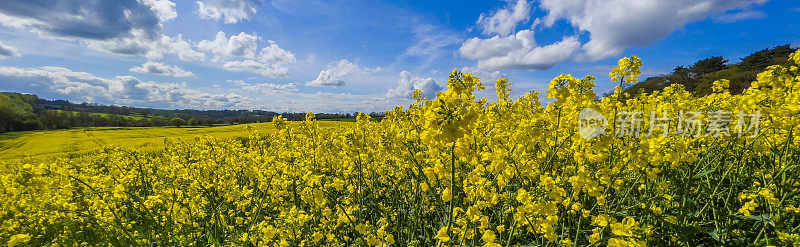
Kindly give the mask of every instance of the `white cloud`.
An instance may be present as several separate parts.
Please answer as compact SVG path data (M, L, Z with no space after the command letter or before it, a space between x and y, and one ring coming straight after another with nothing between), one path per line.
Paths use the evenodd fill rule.
M297 61L294 54L279 47L276 42L270 40L268 46L263 48L254 59L247 59L240 61L231 61L224 64L223 68L227 70L234 71L250 72L259 74L263 76L274 78L285 78L289 76L289 66ZM243 54L247 54L247 52L243 52Z
M34 82L40 87L45 87L45 89L63 95L80 95L87 99L101 98L107 100L111 97L105 93L109 91L113 81L102 78L83 72L75 72L64 68L58 67L25 68L11 67L6 67L0 66L0 78L3 78L5 89L13 89L14 84L19 84L20 87L26 87L26 84L30 84ZM14 79L23 79L21 81Z
M178 16L176 11L175 4L169 0L140 0L141 3L147 6L149 6L152 11L156 13L159 18L161 22L163 22L174 19Z
M233 35L227 38L224 32L219 31L213 41L205 40L200 41L197 46L199 50L210 52L218 56L238 56L252 59L255 58L257 51L257 42L260 38L255 35L251 35L241 32L237 35Z
M260 83L251 85L244 82L244 85L239 84L242 86L241 90L245 91L262 93L263 94L274 94L290 92L294 92L298 91L294 83L283 84L265 83Z
M500 71L496 70L483 70L472 67L466 66L467 67L463 67L460 71L464 73L471 73L476 76L482 79L482 81L486 82L493 82L497 80L499 78L507 77L508 76L504 73ZM486 86L492 86L492 84L490 83Z
M195 76L192 72L186 71L176 66L172 66L166 65L162 63L151 61L149 61L138 67L133 67L128 71L139 73L143 73L160 75L176 77L193 77Z
M17 49L13 47L3 44L5 43L0 42L0 59L2 59L6 57L17 57L21 56L17 51Z
M188 61L205 59L206 55L192 49L190 44L182 38L180 34L174 37L170 37L162 34L159 39L150 39L144 36L138 30L133 30L130 37L118 37L107 40L97 41L91 40L83 41L89 48L106 51L122 55L142 55L150 59L159 59L163 57L163 54L175 54L179 59Z
M162 35L162 43L160 47L164 53L177 55L179 59L184 60L200 60L205 59L205 54L196 51L192 49L190 43L184 40L180 34L176 36L171 38L165 35Z
M534 26L552 27L557 20L565 20L577 29L589 32L589 41L582 45L576 36L564 37L561 41L545 46L538 46L535 41L533 30L523 30L514 34L510 34L519 23L528 19L530 14L530 7L528 1L518 0L513 6L509 3L507 7L490 14L483 14L477 22L485 35L500 34L487 39L475 37L464 42L458 51L464 57L478 61L477 68L482 70L503 69L546 70L557 64L568 60L578 51L576 60L597 60L613 56L619 56L626 48L645 46L656 40L663 38L689 23L712 17L718 22L733 22L746 19L763 18L765 13L749 10L753 5L762 4L769 0L610 0L606 1L594 0L575 0L571 1L553 0L542 0L538 6L548 12L543 19L537 19ZM733 10L739 12L727 13Z
M289 75L288 71L288 67L275 64L264 63L252 60L244 60L242 61L234 61L228 62L223 65L223 68L230 71L251 72L260 74L260 75L272 78L287 78Z
M245 58L245 60L235 61L228 61L223 66L224 69L232 71L250 72L273 78L284 78L288 77L289 64L296 63L296 59L294 54L279 47L277 43L271 40L268 41L269 45L258 51L257 41L262 39L254 34L252 35L241 32L237 35L227 37L224 32L220 31L216 35L214 40L204 40L198 43L197 47L201 50L213 53L215 56L214 60L218 60L222 58L234 57Z
M729 13L712 18L715 22L724 23L732 23L744 20L757 19L761 19L766 18L766 14L764 12L751 10L744 10L733 13Z
M327 87L340 87L346 83L342 80L346 76L356 74L366 74L383 71L380 67L372 69L358 66L345 59L343 59L333 64L329 65L327 69L321 71L316 79L306 83L306 85L320 87L324 86Z
M265 63L258 62L253 60L245 60L241 61L233 61L225 63L223 66L224 69L232 71L248 72L257 73L263 76L274 78L284 78L288 77L288 67L280 67L272 65Z
M231 83L237 86L246 86L251 85L246 82L242 80L227 80L227 82Z
M180 35L173 37L167 36L162 33L162 22L177 17L173 3L165 0L129 0L109 1L104 4L78 0L47 1L7 0L0 2L0 24L7 26L28 30L37 34L41 37L79 41L90 48L122 55L142 55L152 59L160 58L165 54L173 54L184 60L197 60L204 59L205 54L194 51L189 44Z
M730 10L747 9L756 4L763 4L769 0L650 0L646 1L636 0L611 0L607 1L591 0L577 0L573 1L553 0L542 0L539 6L548 12L543 21L546 28L554 25L555 21L562 19L567 21L577 29L589 32L590 40L582 46L581 59L596 60L619 55L628 47L641 47L663 38L689 23L702 20L715 15L721 15Z
M310 93L290 92L288 93L270 95L269 102L259 101L254 103L255 108L279 112L308 112L306 111L333 113L374 112L384 112L396 106L410 104L413 100L406 98L391 98L382 93L364 95L344 93L322 93L324 92Z
M438 58L451 53L452 51L446 48L458 44L462 41L459 36L451 31L436 26L425 24L421 24L413 27L412 31L414 35L415 43L404 51L398 58L402 59L410 57L419 57L424 59L423 67L429 65Z
M564 37L563 40L546 46L537 46L534 37L533 31L529 30L518 31L515 35L503 36L497 36L487 39L474 38L464 42L459 51L462 56L473 60L478 60L477 68L482 70L505 69L538 70L545 70L570 58L574 52L580 47L580 43L576 37Z
M279 47L277 43L270 40L269 45L261 49L260 53L258 55L257 60L267 63L279 63L284 64L295 63L296 59L294 54Z
M407 71L402 71L399 75L400 79L396 88L389 89L387 93L387 97L396 98L411 98L415 90L421 90L422 94L430 99L434 98L437 92L441 91L443 88L441 85L437 84L433 78L412 77L411 73Z
M261 3L256 0L202 0L195 3L198 5L198 13L201 18L217 20L224 19L224 23L231 24L236 23L244 19L248 20L257 13L257 10Z
M344 86L345 82L341 80L341 76L329 69L320 72L317 78L314 80L306 83L306 85L320 87L324 86L329 87L339 87Z
M156 102L160 102L177 105L185 108L202 109L216 109L240 107L245 102L245 98L235 93L221 94L215 94L207 93L197 90L188 88L187 83L160 83L150 81L146 82L141 82L135 85L136 88L145 90L147 99L142 101L151 103Z
M112 78L103 78L84 72L79 72L60 67L46 67L30 68L8 67L0 66L0 78L5 82L4 89L19 91L37 90L42 93L63 95L70 100L109 104L146 104L164 107L181 107L197 109L219 109L240 106L245 98L239 95L231 93L227 94L212 94L189 88L186 83L160 83L151 81L143 82L132 76L119 76Z
M526 0L517 0L516 3L509 1L506 7L490 14L482 13L476 23L482 28L482 33L486 35L498 34L501 35L507 35L513 33L518 24L529 19L531 10L531 4Z

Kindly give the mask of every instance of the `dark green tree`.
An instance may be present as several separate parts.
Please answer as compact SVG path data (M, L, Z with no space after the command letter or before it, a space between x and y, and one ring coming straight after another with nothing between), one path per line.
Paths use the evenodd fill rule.
M704 59L697 62L689 68L692 73L696 75L698 78L710 73L716 72L726 68L727 66L728 60L723 57L719 56L715 56L708 58Z
M15 126L19 126L27 120L34 117L33 111L33 107L23 99L22 94L8 93L2 93L0 96L0 132L11 131L15 131Z
M164 126L168 123L168 121L165 117L159 116L157 116L150 119L151 126L155 127L159 127Z
M186 124L186 121L178 117L173 117L169 122L170 125L177 127L181 127L181 126Z

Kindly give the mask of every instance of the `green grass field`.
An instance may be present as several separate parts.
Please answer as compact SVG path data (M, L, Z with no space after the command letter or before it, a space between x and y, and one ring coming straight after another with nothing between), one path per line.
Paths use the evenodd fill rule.
M0 162L41 162L63 157L85 154L98 149L111 146L127 148L136 148L142 150L153 150L163 147L165 139L190 139L202 136L209 136L222 139L248 136L247 128L250 127L262 133L268 133L276 131L272 123L258 123L213 127L183 127L179 128L171 127L131 127L127 128L113 127L96 127L49 131L33 131L8 133L0 134ZM320 127L328 127L352 124L347 122L329 121L319 121Z

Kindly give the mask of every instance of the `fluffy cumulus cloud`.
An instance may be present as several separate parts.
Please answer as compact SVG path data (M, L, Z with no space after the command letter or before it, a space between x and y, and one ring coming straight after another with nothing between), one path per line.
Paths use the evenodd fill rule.
M258 50L258 41L261 37L244 33L227 37L224 32L219 31L214 40L204 40L198 43L198 49L209 52L214 53L214 60L228 59L235 59L231 61L224 62L223 68L230 71L249 72L272 78L285 78L289 76L289 66L297 62L295 55L288 51L281 48L276 42L269 40L268 45Z
M240 107L246 102L245 98L235 93L221 94L214 94L188 88L187 83L160 83L149 81L136 84L136 88L144 89L147 93L145 102L153 103L162 102L166 104L176 105L187 108L204 109L211 109L234 108Z
M200 50L212 53L215 61L222 59L243 59L245 60L228 61L223 66L224 70L250 72L273 78L283 78L288 77L289 65L297 62L294 54L279 47L277 43L271 40L268 41L268 45L259 51L258 48L258 42L261 38L254 34L253 35L241 32L237 35L226 36L225 32L219 31L213 40L203 40L199 42L197 46Z
M196 60L203 59L206 55L192 49L190 44L179 35L174 37L167 36L162 33L162 22L175 18L177 14L173 2L166 0L125 0L85 1L79 0L45 1L7 0L0 2L0 24L12 27L29 30L43 37L72 40L77 40L91 48L123 55L142 55L153 59L160 58L165 54L173 54L184 60Z
M580 43L576 37L566 37L562 40L558 42L544 46L538 46L535 41L534 36L534 32L530 30L522 30L513 35L503 36L497 36L487 39L473 38L463 43L459 50L460 54L464 57L474 60L478 60L477 68L482 70L505 69L536 70L545 70L570 58L575 51L580 47Z
M513 33L518 24L529 19L531 10L531 3L526 0L517 0L516 2L510 1L506 7L489 14L482 13L476 23L482 30L483 34L488 35L496 34L503 35L507 35Z
M175 4L169 0L140 0L144 5L149 6L152 11L158 16L161 22L167 21L173 19L177 18L177 14Z
M158 59L163 57L163 54L173 54L182 60L201 60L205 58L205 54L196 51L192 49L188 41L184 40L181 35L171 37L162 34L160 38L154 40L150 40L141 36L139 31L134 31L132 37L119 37L101 41L89 41L85 42L89 48L106 51L123 55L142 55L150 59Z
M259 37L255 35L252 35L241 32L237 35L233 35L229 37L226 37L225 32L219 31L216 35L214 40L201 40L197 46L200 50L210 52L218 56L239 56L254 59L258 51L257 49Z
M274 42L270 42L270 46L263 48L258 57L254 60L249 59L240 61L231 61L224 64L222 68L232 71L239 71L257 73L263 76L274 78L287 78L289 75L289 65L295 63L296 61L294 54L280 48Z
M16 48L3 44L5 43L0 42L0 59L2 59L6 57L17 57L22 56L17 52Z
M176 66L172 66L166 65L159 62L149 61L139 66L133 67L128 71L139 73L152 74L168 76L177 77L194 77L195 75L191 72L182 69Z
M545 27L552 26L558 20L564 19L577 29L589 32L589 41L581 46L583 51L581 58L592 60L596 60L619 55L628 47L642 47L667 36L676 30L690 23L706 19L711 16L723 15L727 12L733 10L746 10L755 5L764 4L767 0L617 0L602 1L598 0L577 0L573 1L551 0L542 0L539 6L548 13L543 20ZM735 21L741 19L752 18L753 14L745 12L739 16L723 17L723 20Z
M564 20L576 29L589 34L588 42L582 44L576 36L569 36L556 43L540 46L536 44L533 31L526 29L513 33L518 26L530 18L531 3L524 0L510 1L506 7L489 14L482 14L476 22L484 35L495 35L489 38L475 37L464 42L458 51L463 57L477 61L477 68L483 70L500 69L545 70L559 63L572 59L592 61L621 55L626 48L645 46L668 35L690 23L710 18L717 22L728 23L748 19L763 18L766 14L750 9L754 6L762 4L769 0L582 0L541 0L538 7L547 12L545 16L535 21L534 26L545 28L551 27L559 20Z
M202 0L195 3L198 5L198 13L200 17L205 19L222 20L226 23L231 24L236 23L244 19L249 19L257 13L257 10L261 3L257 0Z
M219 109L239 106L246 98L233 93L225 94L212 94L189 88L185 83L161 83L150 81L144 82L132 76L119 76L112 78L103 78L84 72L79 72L59 67L20 68L16 67L0 67L0 77L5 83L3 89L19 91L35 90L46 95L51 94L59 95L72 100L111 104L141 105L146 104L155 105L163 107L181 107L199 109Z
M436 81L432 78L413 77L411 73L407 71L402 71L399 75L400 79L396 88L389 89L387 93L387 97L396 98L411 98L415 90L420 90L424 96L430 99L434 98L437 92L441 91L443 87L435 82Z
M382 71L382 68L378 67L373 69L359 66L345 59L343 59L335 63L329 65L327 69L321 71L316 79L305 84L309 86L324 87L342 87L345 83L343 80L344 77L350 75L363 75Z

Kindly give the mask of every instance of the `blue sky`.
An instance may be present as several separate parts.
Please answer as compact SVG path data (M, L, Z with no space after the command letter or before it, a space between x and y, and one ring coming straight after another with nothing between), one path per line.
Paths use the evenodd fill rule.
M171 109L253 109L300 112L378 112L410 103L411 92L418 88L431 98L445 87L447 74L455 68L481 76L488 89L479 95L492 98L494 81L499 77L508 77L517 96L532 90L544 91L550 79L564 72L580 78L588 74L598 77L598 91L605 92L611 89L607 73L619 57L638 55L644 60L644 76L651 76L670 72L675 66L686 65L710 56L722 55L734 62L754 51L785 44L800 45L800 0L617 0L401 1L191 0L72 0L50 1L7 0L0 2L0 90L37 94L44 98L97 103Z

